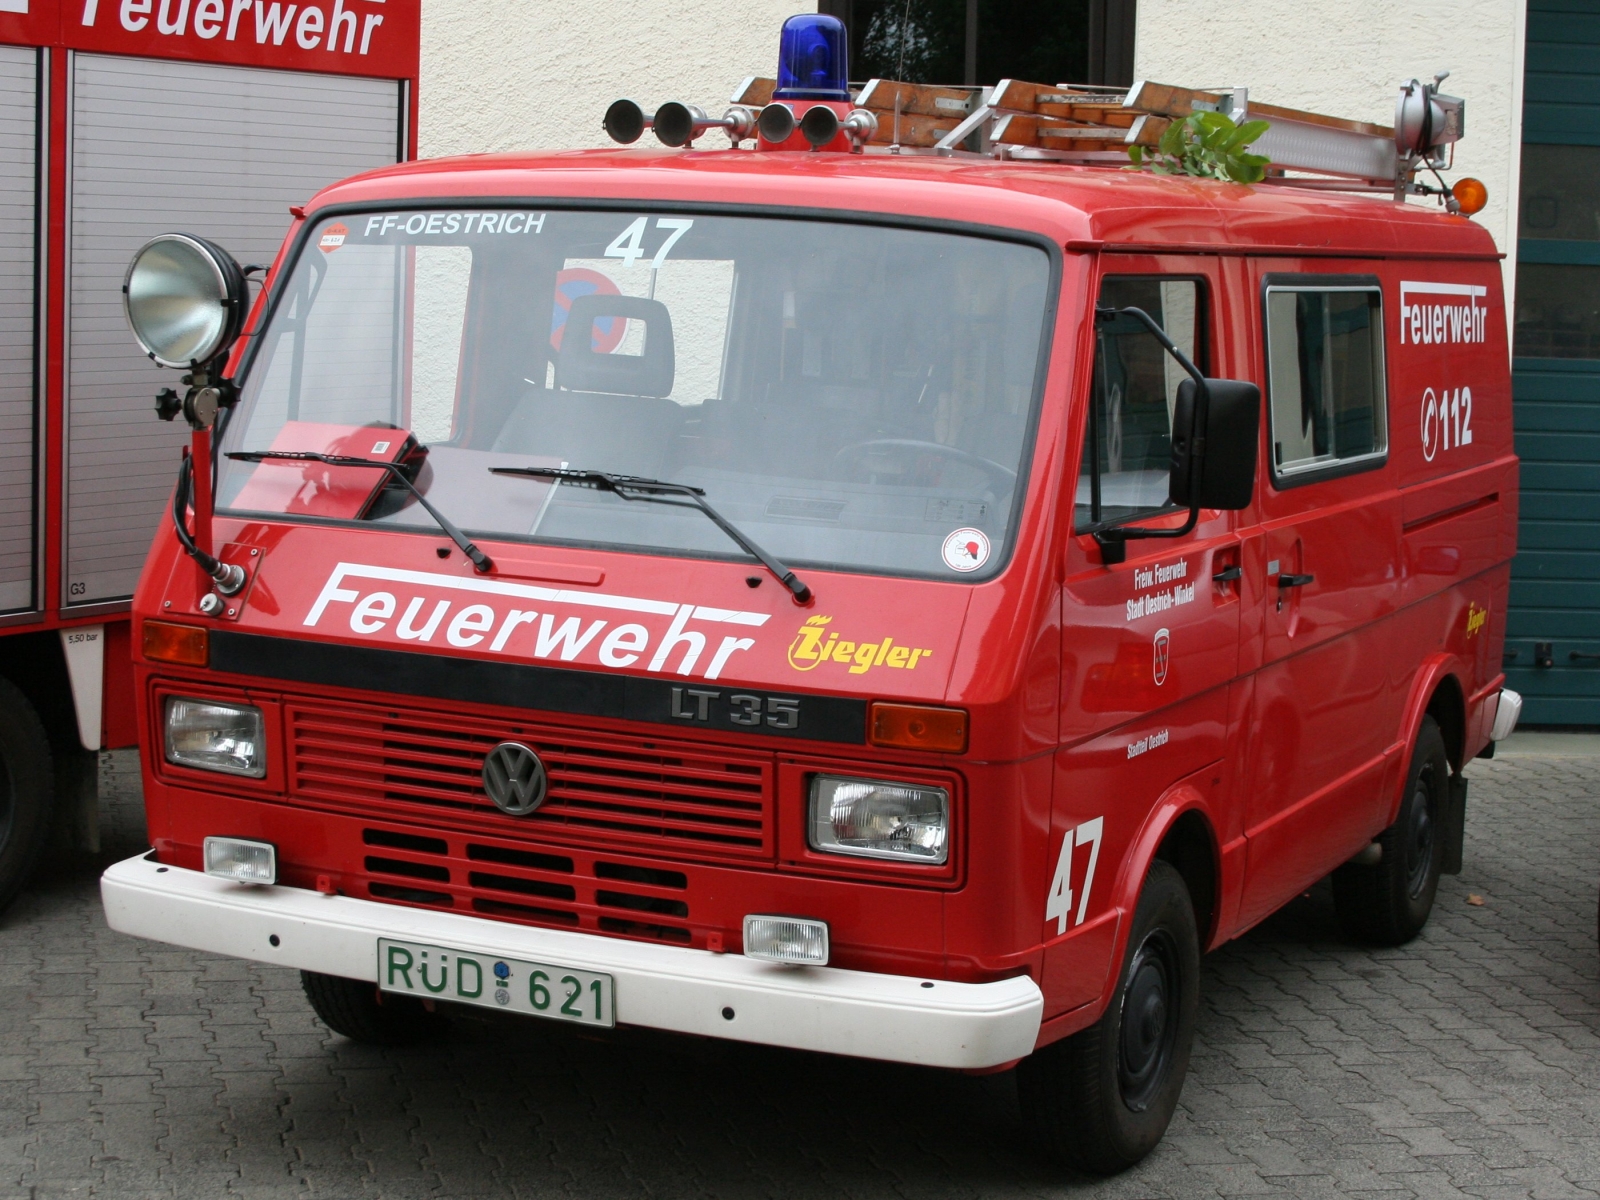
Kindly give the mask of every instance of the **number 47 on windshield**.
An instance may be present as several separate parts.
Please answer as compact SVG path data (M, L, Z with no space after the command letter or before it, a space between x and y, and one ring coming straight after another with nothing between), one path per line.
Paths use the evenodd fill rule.
M604 257L622 259L624 266L631 266L646 253L644 242L650 218L641 216L635 220L614 239L604 252ZM659 217L654 220L654 228L669 232L655 253L650 264L653 270L661 268L674 245L694 224L694 219Z

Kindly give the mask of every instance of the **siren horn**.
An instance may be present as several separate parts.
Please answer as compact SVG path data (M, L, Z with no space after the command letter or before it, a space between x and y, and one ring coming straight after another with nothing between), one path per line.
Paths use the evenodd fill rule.
M768 143L775 145L786 142L796 129L796 121L793 113L787 104L780 102L767 104L761 111L757 121L757 125L761 138Z
M645 129L654 125L654 116L645 114L638 104L628 99L618 99L609 106L603 119L604 131L615 141L622 144L631 144L637 141Z
M807 110L799 124L802 134L815 149L820 149L833 141L842 130L856 151L873 136L877 128L877 117L867 109L855 108L841 121L834 109L825 104L816 104Z
M608 108L603 122L605 130L612 139L623 144L630 144L638 140L645 128L652 128L663 145L675 148L689 146L706 130L716 128L725 130L735 146L753 134L756 126L756 114L747 107L734 105L721 118L711 119L700 107L674 101L661 105L653 115L647 115L633 100L619 99Z

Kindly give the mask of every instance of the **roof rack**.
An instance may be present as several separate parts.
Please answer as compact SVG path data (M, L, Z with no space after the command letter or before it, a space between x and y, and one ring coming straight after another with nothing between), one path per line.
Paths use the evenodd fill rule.
M1419 171L1439 172L1452 166L1454 145L1464 134L1464 100L1439 93L1446 71L1427 84L1414 79L1401 85L1396 106L1396 128L1252 101L1247 88L1193 89L1141 80L1125 91L1092 85L1042 84L1007 78L992 88L936 86L873 78L855 94L854 105L873 114L877 125L859 148L874 152L982 155L1012 160L1127 165L1129 146L1155 147L1170 124L1199 111L1221 112L1236 121L1263 119L1271 125L1250 149L1271 159L1267 184L1392 193L1397 200L1408 194L1444 194L1448 190L1419 182ZM736 107L759 111L772 103L776 80L752 76L742 82L730 99Z

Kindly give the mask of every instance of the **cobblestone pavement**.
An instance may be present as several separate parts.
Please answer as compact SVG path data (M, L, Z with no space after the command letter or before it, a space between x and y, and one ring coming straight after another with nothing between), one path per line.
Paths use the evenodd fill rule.
M55 864L0 922L0 1200L22 1197L733 1197L1292 1196L1559 1197L1600 1195L1600 991L1596 941L1600 759L1541 753L1474 764L1465 874L1444 880L1432 924L1413 946L1387 952L1354 948L1338 938L1325 885L1207 960L1199 1040L1180 1111L1163 1145L1141 1167L1109 1181L1073 1179L1031 1156L1020 1139L1009 1077L972 1077L626 1031L603 1037L496 1015L459 1022L443 1047L390 1053L332 1037L311 1015L293 972L141 943L107 931L98 905L95 864ZM137 776L129 755L106 762L107 862L142 848Z

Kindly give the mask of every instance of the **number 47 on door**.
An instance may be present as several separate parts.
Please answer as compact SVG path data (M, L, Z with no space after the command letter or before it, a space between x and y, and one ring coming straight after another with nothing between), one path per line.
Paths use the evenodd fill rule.
M1047 896L1045 914L1047 920L1057 920L1057 935L1065 933L1069 919L1075 927L1085 919L1103 834L1103 817L1097 817L1080 824L1065 834L1051 886ZM1073 911L1074 897L1071 880L1075 848L1090 845L1090 852L1075 915Z

